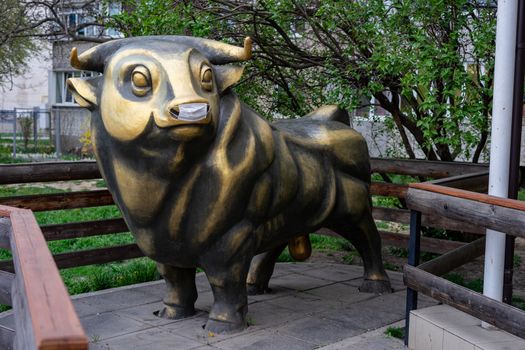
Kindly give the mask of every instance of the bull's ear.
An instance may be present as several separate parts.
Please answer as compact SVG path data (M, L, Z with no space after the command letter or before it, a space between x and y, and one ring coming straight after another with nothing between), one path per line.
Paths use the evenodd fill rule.
M94 109L98 104L97 96L96 92L100 78L100 76L98 77L86 79L82 78L69 78L67 81L67 87L71 92L76 102L82 107L90 109Z
M214 68L215 76L218 87L219 94L221 93L231 86L235 84L239 81L242 76L244 70L244 66L224 65L215 65Z

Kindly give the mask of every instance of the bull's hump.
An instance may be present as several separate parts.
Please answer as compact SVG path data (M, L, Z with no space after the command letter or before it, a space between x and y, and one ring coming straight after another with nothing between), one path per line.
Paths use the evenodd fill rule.
M325 105L310 113L304 116L303 118L320 121L322 122L329 121L335 121L340 122L349 126L350 124L350 119L348 113L344 110L335 105Z

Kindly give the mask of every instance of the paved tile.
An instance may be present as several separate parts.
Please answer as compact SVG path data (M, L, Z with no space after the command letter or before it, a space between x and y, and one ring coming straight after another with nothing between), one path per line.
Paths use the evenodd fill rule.
M169 332L158 328L154 328L112 338L108 340L96 342L98 346L106 347L112 350L141 350L145 349L150 350L157 350L170 349L185 350L197 348L204 345L195 341Z
M312 289L302 292L306 295L313 295L327 301L339 301L340 303L349 304L372 298L375 296L368 293L359 293L358 287L348 284L339 283L321 287Z
M297 319L300 316L292 309L278 305L266 302L262 302L248 305L248 320L251 327L262 328L275 328L289 321ZM288 306L293 307L293 304Z
M197 289L199 292L203 291L207 291L211 290L211 287L206 276L203 272L196 274L196 283Z
M134 290L145 294L149 297L155 298L154 299L154 301L163 299L166 293L166 286L164 280L160 280L160 281L151 282L142 284L138 286Z
M348 281L354 279L359 278L363 276L363 272L362 268L358 269L348 269L340 268L336 265L328 265L320 268L316 268L307 270L300 272L301 275L304 275L334 282ZM344 266L343 264L339 266Z
M250 295L248 296L248 300L249 304L258 302L265 301L278 298L295 293L297 292L288 288L276 285L272 285L269 292L262 294L254 295Z
M81 322L87 335L90 340L102 340L120 335L132 333L152 327L153 326L109 312L100 314L88 316L81 318Z
M295 321L291 322L284 325L278 329L279 333L285 334L312 344L319 345L327 345L341 340L350 337L363 333L363 330L359 327L352 328L345 326L341 323L317 316L308 316Z
M390 337L385 334L386 329L389 327L404 327L404 321L403 321L377 329L373 331L361 334L320 348L318 350L394 350L407 349L404 345L402 340Z
M112 291L96 295L92 295L81 300L82 303L88 304L87 310L89 310L90 314L95 314L107 312L138 305L160 301L158 297L143 291L144 290L137 290L128 289L120 291Z
M398 349L399 342L393 342L382 333L366 332L372 329L377 329L404 317L405 292L380 296L358 292L362 279L362 267L347 265L300 263L295 264L283 263L276 265L275 274L270 283L271 293L249 297L248 317L249 327L241 332L224 335L209 334L203 329L213 302L213 296L204 272L196 275L196 282L199 293L196 307L199 311L195 316L181 320L166 320L154 316L153 312L161 308L166 289L164 281L156 281L73 297L75 307L88 336L91 340L90 348L94 350L111 349L190 349L194 350L243 349L276 349L305 350L321 347L332 350L341 349L368 349L373 350ZM401 273L389 272L394 288L403 289ZM8 312L0 315L0 324L13 326L13 316ZM420 307L436 303L426 298L420 298Z
M121 309L114 312L115 314L133 319L138 321L144 323L155 326L171 323L176 320L172 320L159 317L153 314L164 306L162 302L156 302L152 303L135 306L128 308Z
M168 324L158 327L171 333L182 336L200 343L203 345L207 345L215 342L237 336L243 333L220 335L212 335L206 332L204 328L208 318L208 313L200 313L193 317Z
M396 292L401 291L406 289L405 284L404 286L402 274L393 272L391 271L386 272L389 276L391 284L391 286ZM358 278L345 282L345 283L356 287L360 287L363 281L362 276L361 274L360 278Z
M338 321L347 327L352 328L358 327L365 331L376 329L381 327L387 324L391 324L404 318L405 310L405 293L399 292L390 294L378 296L358 303L352 304L338 310L332 310L325 312L321 312L318 316Z
M14 315L12 310L8 310L10 311L7 311L0 313L0 325L13 329L15 329L15 324Z
M274 277L278 277L282 275L299 272L303 272L310 269L318 268L320 266L319 265L308 263L278 263L275 265L274 272Z
M269 287L273 289L273 286L279 286L299 291L310 290L308 289L316 288L327 285L333 284L333 282L325 280L304 275L294 274L292 279L289 275L279 276L270 280Z
M242 337L237 337L229 339L213 344L215 346L221 349L258 350L275 350L279 349L294 350L308 350L313 349L317 346L298 339L276 332L269 331L259 332L260 333L249 334Z
M324 299L314 295L305 293L294 293L294 294L281 298L273 299L266 302L266 303L289 309L293 312L297 314L303 314L317 312L324 310L330 309L339 305L336 300L330 300Z
M214 301L214 296L210 289L209 291L206 291L200 292L199 291L197 300L195 304L195 308L199 310L202 310L208 312L210 311Z

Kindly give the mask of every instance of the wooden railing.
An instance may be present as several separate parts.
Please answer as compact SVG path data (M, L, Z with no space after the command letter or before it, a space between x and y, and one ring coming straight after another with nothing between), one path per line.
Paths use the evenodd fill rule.
M88 341L76 313L42 233L31 211L26 209L19 209L0 205L0 248L10 249L13 257L12 265L14 273L0 271L0 303L12 306L14 311L15 330L0 325L0 349L36 349L43 350L47 349L60 350L72 349L79 350L88 348Z
M406 197L406 202L411 211L410 243L409 248L409 262L404 268L404 278L407 289L406 333L405 344L407 343L410 317L410 311L417 308L418 291L441 302L452 306L477 318L525 339L525 312L509 305L496 301L485 296L455 284L438 276L444 274L482 255L485 248L485 240L481 238L426 263L419 265L420 244L421 232L421 214L435 214L447 219L469 222L473 222L482 227L506 233L513 236L525 238L525 202L501 198L445 186L449 184L445 181L440 183L419 183L411 184Z
M16 184L73 180L97 179L101 178L96 162L92 161L62 162L0 165L0 184ZM397 160L371 159L372 171L376 173L417 176L423 179L450 176L458 176L457 183L466 187L473 184L471 176L466 174L484 172L488 170L487 165L464 163L448 163L418 160ZM0 205L4 205L38 211L59 210L100 206L113 204L112 196L105 188L98 190L38 195L0 197ZM126 232L128 228L122 219L111 219L40 226L47 241ZM124 245L66 253L56 254L54 258L59 268L63 268L95 264L139 257L143 255L135 244ZM432 215L423 215L423 225L475 233L482 233L482 228L455 220L443 220ZM404 201L408 187L407 185L384 182L373 182L370 192L374 195L394 197ZM408 224L410 215L407 209L376 207L373 210L374 219L378 220ZM422 250L435 253L443 253L463 245L463 243L429 238L424 238L422 242ZM408 247L408 236L404 234L380 231L384 244L399 247ZM13 263L9 261L0 261L0 270L13 271ZM329 235L336 235L327 229L322 229L317 233ZM487 180L482 178L482 182Z

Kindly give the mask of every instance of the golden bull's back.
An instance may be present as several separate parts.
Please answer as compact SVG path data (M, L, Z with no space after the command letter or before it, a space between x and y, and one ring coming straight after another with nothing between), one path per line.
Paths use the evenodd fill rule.
M266 293L275 262L289 241L295 256L300 259L307 258L309 247L305 235L322 226L327 226L352 242L363 257L364 275L362 290L381 293L390 292L390 284L382 264L380 239L372 217L369 193L370 169L366 144L361 136L349 127L347 113L332 106L325 106L301 119L270 124L238 100L230 88L242 77L242 67L228 64L249 59L251 55L251 41L248 37L243 48L204 39L174 36L160 36L117 40L99 45L80 55L73 49L71 63L78 69L98 71L104 75L89 79L69 79L68 85L78 103L92 111L92 136L99 166L110 190L140 248L158 263L158 269L166 281L167 293L158 316L173 319L187 317L193 314L196 297L195 267L203 268L211 285L215 300L205 328L211 332L229 332L246 328L247 293Z

